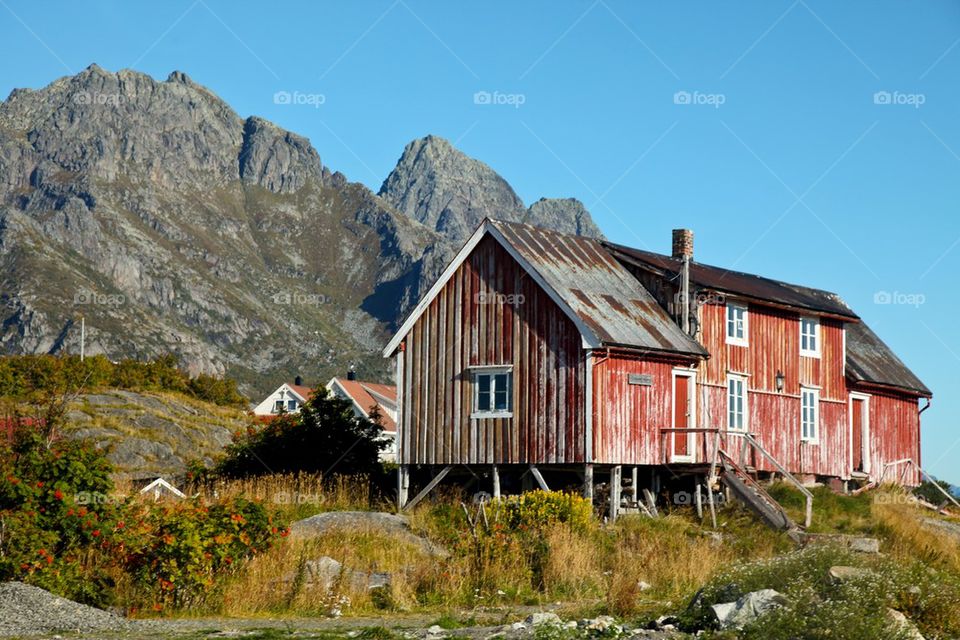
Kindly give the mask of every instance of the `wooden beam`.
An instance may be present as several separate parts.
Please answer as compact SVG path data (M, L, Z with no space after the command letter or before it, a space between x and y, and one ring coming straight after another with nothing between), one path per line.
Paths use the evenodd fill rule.
M501 496L501 491L500 478L499 471L497 465L492 465L492 474L493 496L494 499L499 499Z
M653 517L658 517L658 512L656 506L656 502L654 494L650 490L645 488L643 491L644 497L646 501L648 511L650 512Z
M411 501L404 506L401 510L411 509L430 493L444 478L449 473L452 468L452 465L448 465L443 468Z
M634 466L631 471L631 494L633 503L639 503L639 497L640 493L638 485L638 467Z
M401 464L398 468L398 491L397 504L398 510L403 510L407 503L409 492L409 465Z
M535 465L531 464L529 468L530 473L535 479L542 490L546 491L550 491L550 490L541 473Z
M588 463L584 468L584 482L583 493L584 497L592 502L594 498L594 480L593 465Z
M694 498L697 515L698 519L702 520L703 516L703 509L702 504L701 489L699 481L699 476L695 474L694 478L695 482L695 493Z
M609 517L611 522L615 522L619 514L622 483L622 466L616 465L611 468L610 474L609 493Z

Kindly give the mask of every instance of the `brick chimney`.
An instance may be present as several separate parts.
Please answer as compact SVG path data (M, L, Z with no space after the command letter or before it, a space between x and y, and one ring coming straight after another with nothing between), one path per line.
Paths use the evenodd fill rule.
M302 386L303 384L303 380L301 376L297 375L295 378L294 383L297 386Z
M678 259L686 257L693 260L693 234L692 230L686 229L674 229L672 232L672 257Z

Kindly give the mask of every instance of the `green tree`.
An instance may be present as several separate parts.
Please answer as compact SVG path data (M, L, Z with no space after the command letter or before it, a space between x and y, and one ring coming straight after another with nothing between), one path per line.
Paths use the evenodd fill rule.
M330 394L325 388L320 388L303 406L299 414L281 414L263 427L252 427L228 446L226 456L217 466L216 473L228 477L241 477L290 472L308 472L326 475L368 475L375 479L383 473L378 454L387 446L377 412L371 420L356 415L350 402Z
M946 497L931 481L924 481L920 486L915 489L914 493L919 497L935 505L939 505L948 501ZM951 494L952 487L947 481L937 480L936 484L946 492Z

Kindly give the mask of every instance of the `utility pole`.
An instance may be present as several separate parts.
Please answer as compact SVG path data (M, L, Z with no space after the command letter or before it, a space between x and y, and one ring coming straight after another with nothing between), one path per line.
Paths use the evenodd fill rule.
M80 356L81 362L84 361L85 355L85 320L84 316L81 316L81 327L80 350Z

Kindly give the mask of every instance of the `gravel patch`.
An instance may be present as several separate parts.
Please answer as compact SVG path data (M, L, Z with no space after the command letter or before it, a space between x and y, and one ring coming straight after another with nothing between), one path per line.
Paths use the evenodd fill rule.
M0 636L27 636L63 632L76 632L83 633L109 631L125 631L133 629L134 623L111 613L62 598L40 588L18 582L0 583Z

